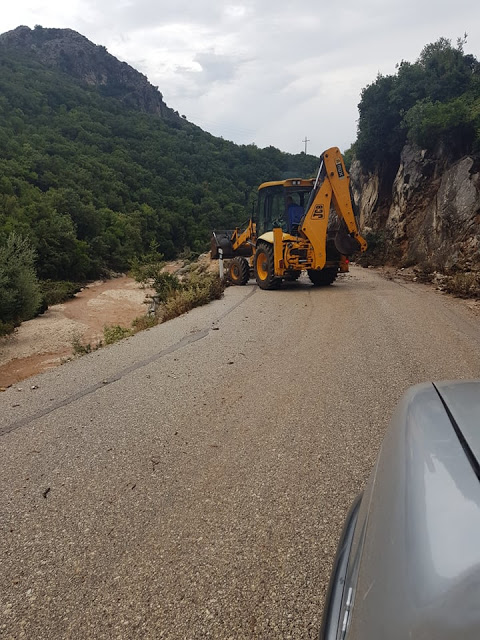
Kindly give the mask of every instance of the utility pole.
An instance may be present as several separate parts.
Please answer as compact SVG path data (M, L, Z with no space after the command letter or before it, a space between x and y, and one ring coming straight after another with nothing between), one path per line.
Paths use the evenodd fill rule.
M307 154L307 144L310 140L305 136L305 139L301 141L304 142L305 146L305 154Z

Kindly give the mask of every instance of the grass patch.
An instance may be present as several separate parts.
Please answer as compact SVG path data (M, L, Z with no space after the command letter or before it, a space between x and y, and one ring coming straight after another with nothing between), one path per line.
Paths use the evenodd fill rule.
M155 288L158 306L155 312L134 318L130 329L117 325L105 326L103 332L103 340L96 345L83 344L79 336L75 336L72 341L73 355L84 355L94 351L104 345L110 345L136 333L172 319L185 313L196 307L207 304L211 301L221 298L225 288L225 284L216 273L206 272L206 266L202 264L192 263L181 277L161 271L160 263L153 265L142 265L141 273L137 272L137 279Z
M145 315L135 318L132 322L132 328L126 328L119 325L105 325L103 331L103 339L93 345L90 343L84 344L80 335L75 334L72 340L72 350L74 356L82 356L97 350L105 345L111 345L140 331L149 328L158 324L158 320L154 315L153 317Z

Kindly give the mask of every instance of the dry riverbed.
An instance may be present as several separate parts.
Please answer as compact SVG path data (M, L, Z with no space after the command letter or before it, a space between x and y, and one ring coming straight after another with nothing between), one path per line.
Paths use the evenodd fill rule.
M6 387L38 373L59 365L73 354L73 342L77 339L83 344L96 345L103 337L103 329L105 325L118 325L129 328L133 319L146 313L145 299L148 292L130 277L122 276L108 281L98 281L88 285L72 299L62 304L52 306L43 315L23 323L11 336L0 339L0 387Z

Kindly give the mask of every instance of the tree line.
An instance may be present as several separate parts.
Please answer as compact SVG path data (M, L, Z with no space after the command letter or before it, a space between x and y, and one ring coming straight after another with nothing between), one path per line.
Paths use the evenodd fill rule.
M348 159L355 157L360 161L364 170L386 172L394 176L399 165L401 150L408 140L432 152L440 147L451 160L459 159L463 154L480 152L480 64L473 55L464 53L466 34L464 38L459 38L455 47L446 37L425 46L416 62L400 61L394 75L378 75L375 81L362 90L360 103L357 140L347 154Z

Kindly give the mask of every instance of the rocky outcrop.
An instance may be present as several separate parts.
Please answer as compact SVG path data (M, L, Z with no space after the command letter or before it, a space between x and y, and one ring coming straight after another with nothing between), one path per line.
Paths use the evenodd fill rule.
M167 107L159 90L148 82L145 76L127 64L108 53L105 47L96 45L80 34L70 29L50 29L36 26L33 30L26 26L21 26L13 30L0 35L0 46L6 50L25 54L32 57L46 66L60 70L88 85L97 87L103 95L117 98L128 107L149 113L157 114L164 119L180 120L178 113Z
M450 164L441 150L433 156L418 148L407 144L402 151L400 165L388 198L381 198L382 182L378 174L364 175L358 162L353 164L351 172L352 184L356 200L360 210L362 226L374 237L381 237L386 257L390 262L405 265L418 265L426 269L447 273L480 269L480 158L468 155Z

